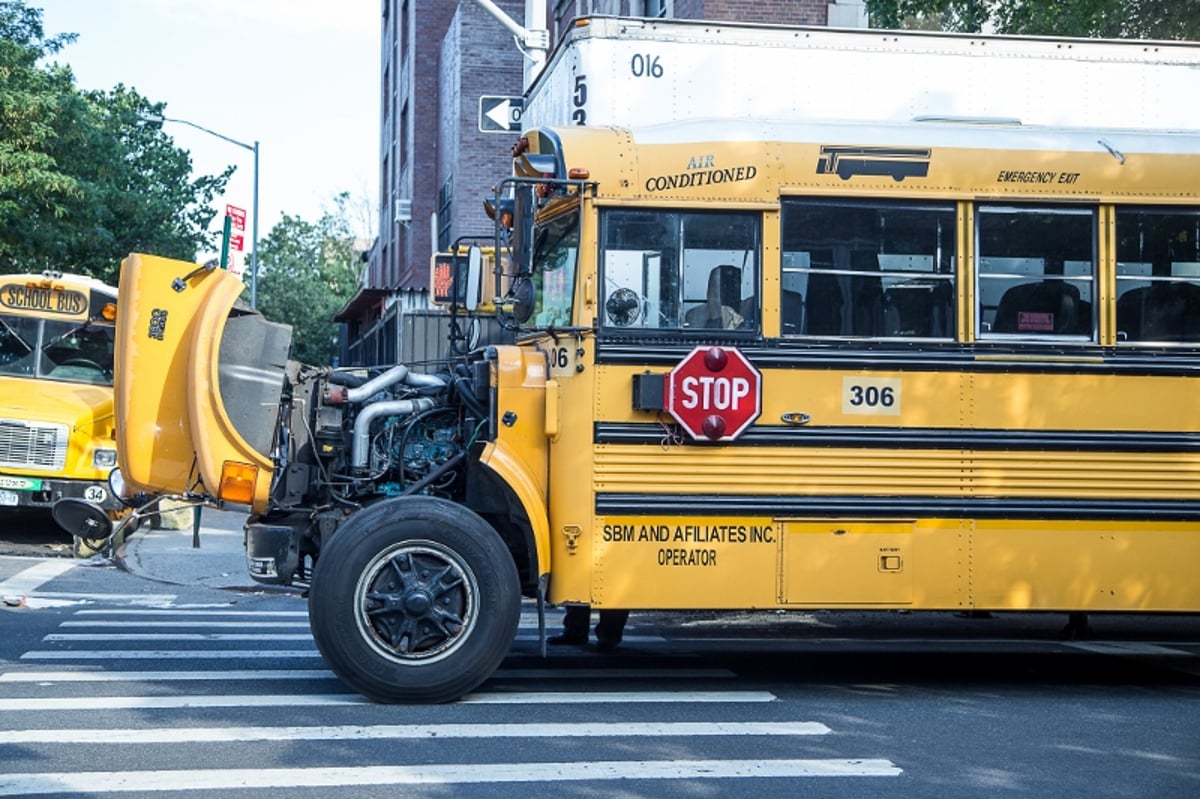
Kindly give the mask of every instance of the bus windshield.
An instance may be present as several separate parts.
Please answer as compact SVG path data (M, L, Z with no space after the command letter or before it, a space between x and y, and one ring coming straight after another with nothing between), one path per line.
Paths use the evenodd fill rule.
M113 381L114 329L112 325L89 322L80 323L4 314L0 314L0 375L5 375L111 386Z

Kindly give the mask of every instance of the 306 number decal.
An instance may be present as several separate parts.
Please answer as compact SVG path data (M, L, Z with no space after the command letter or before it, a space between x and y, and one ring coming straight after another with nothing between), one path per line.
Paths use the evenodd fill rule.
M847 414L899 416L901 403L901 382L899 378L852 377L843 377L842 412Z

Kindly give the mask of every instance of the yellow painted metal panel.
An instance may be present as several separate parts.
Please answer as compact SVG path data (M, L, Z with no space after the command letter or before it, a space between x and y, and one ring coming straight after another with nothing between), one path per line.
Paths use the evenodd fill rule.
M993 609L1030 610L1194 611L1200 607L1200 582L1194 578L1196 566L1200 561L1200 525L1173 523L1021 522L979 521L973 534L972 591L977 607Z
M251 509L257 514L266 511L275 466L270 458L254 449L235 428L226 411L220 391L218 354L230 310L243 290L243 283L235 278L215 282L198 312L192 333L193 339L188 351L189 368L188 413L196 459L204 484L209 491L223 499L230 499L220 494L222 471L226 461L254 466Z
M203 270L195 264L135 253L122 262L115 356L114 398L118 422L116 439L119 460L125 480L136 490L161 493L178 493L190 489L199 476L194 470L194 451L188 411L190 385L188 351L192 344L197 314L216 284L236 278L224 272ZM183 292L172 289L172 283L194 273Z
M912 520L899 521L829 519L811 522L788 522L781 525L783 548L782 602L790 604L807 603L822 605L875 604L894 606L911 604L913 593L913 573Z
M769 518L725 515L706 517L617 516L598 518L591 546L594 568L591 599L596 607L713 608L765 608L778 606L776 581L771 577L777 570L779 528Z

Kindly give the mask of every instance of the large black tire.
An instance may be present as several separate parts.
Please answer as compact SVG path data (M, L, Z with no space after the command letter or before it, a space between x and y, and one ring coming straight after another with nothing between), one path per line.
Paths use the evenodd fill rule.
M389 499L356 513L324 543L312 577L309 604L310 625L316 644L333 671L346 683L378 702L444 702L458 699L488 678L508 653L518 626L521 600L518 574L508 549L493 528L472 511L440 498L416 496Z

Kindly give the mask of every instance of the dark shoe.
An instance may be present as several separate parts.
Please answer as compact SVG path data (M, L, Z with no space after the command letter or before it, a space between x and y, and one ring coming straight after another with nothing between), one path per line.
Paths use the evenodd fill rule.
M586 645L587 641L586 635L582 636L563 634L548 637L547 642L552 645L574 645L579 646Z
M598 638L596 646L600 652L611 652L617 649L621 642L621 638Z

